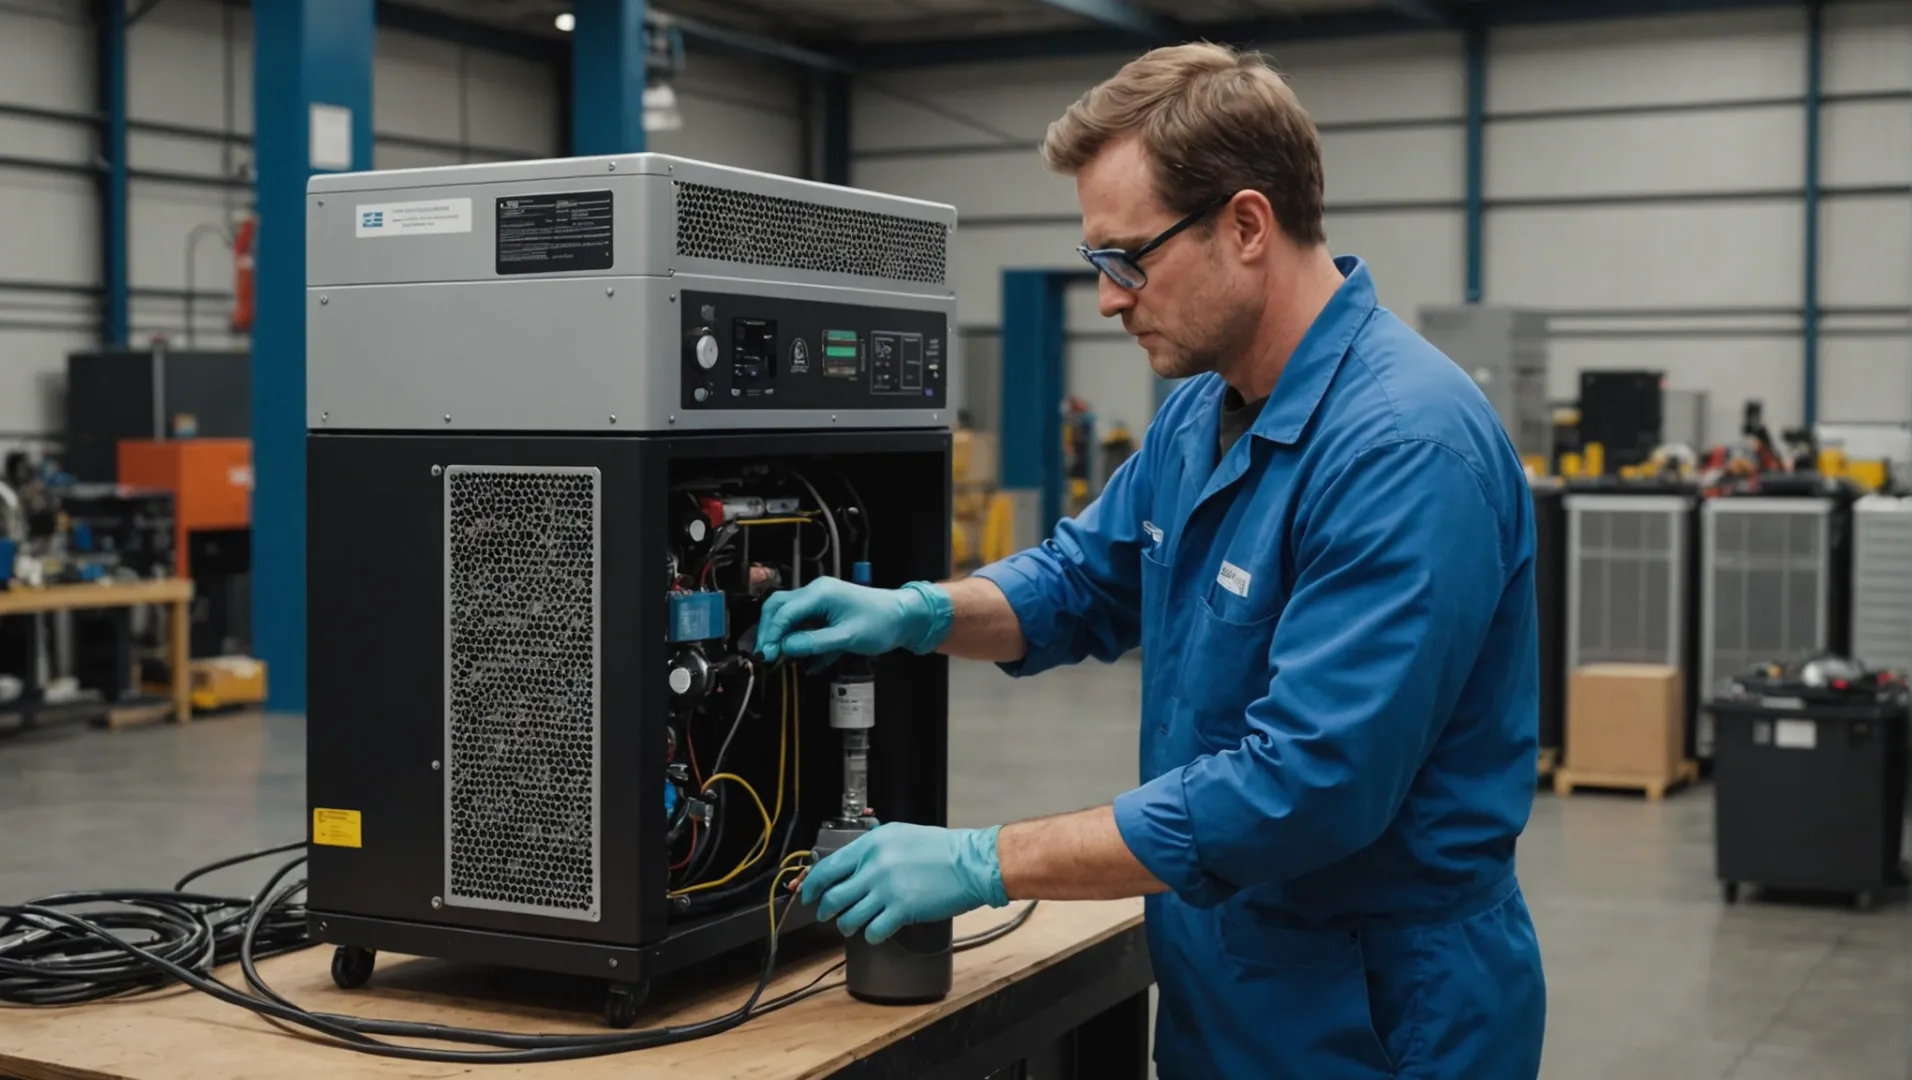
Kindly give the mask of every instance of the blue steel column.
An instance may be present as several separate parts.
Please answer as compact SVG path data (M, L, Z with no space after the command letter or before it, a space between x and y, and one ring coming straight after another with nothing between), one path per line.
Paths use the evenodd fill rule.
M1000 455L1004 490L1040 490L1040 535L1047 535L1061 518L1063 483L1061 409L1064 393L1064 285L1074 275L1044 270L1004 270L1001 319L1001 414Z
M97 5L98 59L101 111L104 117L102 152L105 163L102 192L102 279L104 298L102 337L105 347L125 347L130 340L128 107L127 103L127 21L124 0L105 0Z
M372 168L372 74L375 30L374 0L256 0L252 5L255 65L254 107L256 203L260 226L256 258L256 317L252 336L253 526L253 594L255 650L268 666L269 708L302 711L306 697L306 465L305 188L312 173L311 116L315 104L350 110L350 168L360 170Z
M1465 201L1465 301L1472 304L1483 300L1484 138L1488 44L1486 27L1476 24L1467 30L1465 41L1466 112L1465 117Z
M1816 422L1819 387L1820 304L1819 289L1820 136L1823 51L1823 2L1812 0L1807 5L1808 33L1805 107L1804 222L1804 250L1802 316L1803 372L1803 425L1809 427Z
M643 92L647 83L645 13L645 0L576 0L572 6L576 21L572 36L572 152L576 157L639 152L646 150L646 135L643 125Z

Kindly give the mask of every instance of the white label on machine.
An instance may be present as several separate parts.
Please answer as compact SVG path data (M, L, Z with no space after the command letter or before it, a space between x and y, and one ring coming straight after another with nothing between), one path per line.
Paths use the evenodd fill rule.
M831 700L830 727L838 729L867 729L875 727L875 688L873 683L834 683Z
M469 233L472 229L472 200L468 198L451 198L388 204L361 204L356 207L355 234L357 238L378 238L450 233Z
M1779 748L1812 749L1816 747L1816 722L1811 720L1795 719L1781 719L1775 723L1774 745Z

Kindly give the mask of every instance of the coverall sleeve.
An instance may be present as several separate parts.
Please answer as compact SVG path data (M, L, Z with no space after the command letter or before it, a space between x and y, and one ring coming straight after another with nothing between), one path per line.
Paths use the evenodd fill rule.
M1345 467L1298 523L1295 583L1271 640L1268 692L1249 706L1241 744L1166 773L1115 800L1117 826L1131 851L1148 870L1193 905L1212 906L1247 886L1290 880L1348 857L1377 840L1392 820L1473 668L1505 587L1500 521L1476 471L1452 450L1432 441L1401 440L1366 450Z
M1011 675L1029 675L1091 656L1111 662L1139 644L1141 617L1141 543L1153 487L1153 428L1138 449L1114 471L1099 496L1076 517L1060 520L1051 539L978 570L975 575L996 583L1016 614L1027 648L1023 659L998 665Z

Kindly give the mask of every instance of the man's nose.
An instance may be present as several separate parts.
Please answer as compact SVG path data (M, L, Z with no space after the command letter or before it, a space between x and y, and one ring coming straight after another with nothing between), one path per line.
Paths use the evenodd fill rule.
M1118 285L1105 275L1098 275L1098 308L1101 315L1106 318L1114 317L1134 307L1135 297L1133 292Z

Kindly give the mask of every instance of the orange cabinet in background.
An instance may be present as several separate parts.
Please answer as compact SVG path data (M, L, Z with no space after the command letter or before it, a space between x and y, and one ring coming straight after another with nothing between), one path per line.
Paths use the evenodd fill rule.
M252 474L250 439L207 439L155 441L125 440L118 444L118 481L123 484L171 490L175 496L177 575L190 578L188 534L197 531L249 529Z

